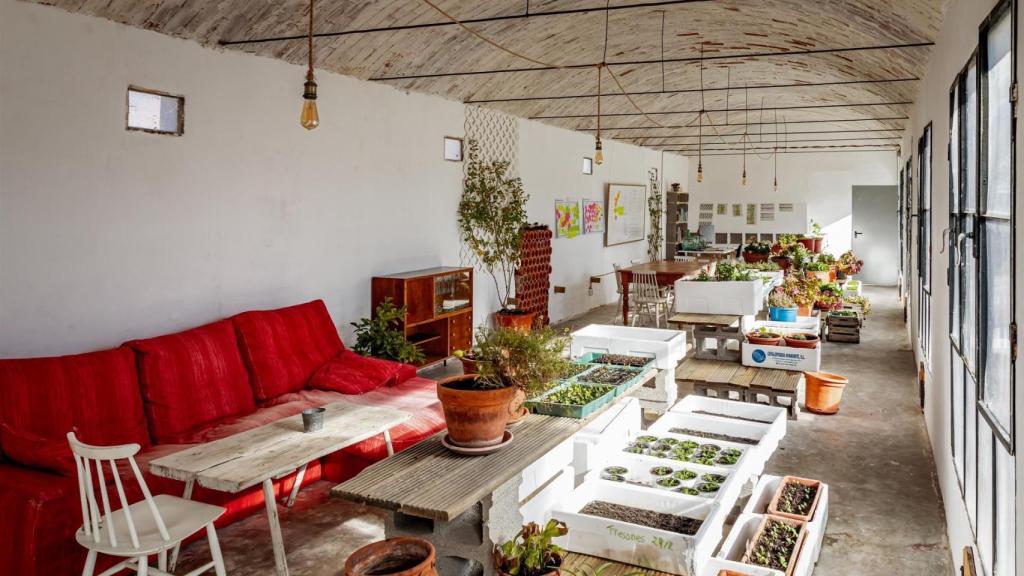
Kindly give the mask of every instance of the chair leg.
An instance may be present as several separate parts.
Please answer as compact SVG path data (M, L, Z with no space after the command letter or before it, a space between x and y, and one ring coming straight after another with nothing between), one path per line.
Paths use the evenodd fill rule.
M214 564L214 568L216 576L226 576L226 572L221 551L215 529L214 524L210 523L206 527L210 551Z
M83 576L93 576L95 571L95 567L98 553L94 550L90 550L87 555L84 567L82 572Z
M163 549L158 555L158 568L162 571L167 571L168 563L168 551Z
M138 576L147 576L149 567L148 560L148 556L141 556L137 558L137 569L136 569Z

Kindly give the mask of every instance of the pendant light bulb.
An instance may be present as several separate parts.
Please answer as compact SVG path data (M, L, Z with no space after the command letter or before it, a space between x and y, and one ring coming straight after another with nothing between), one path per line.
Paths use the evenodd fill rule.
M308 130L313 130L319 126L319 116L316 102L317 96L317 84L310 73L304 85L303 104L300 120L301 126Z
M603 149L602 142L599 137L595 141L595 146L594 163L600 166L603 162Z
M747 174L745 168L742 174L741 183L744 186L748 185L747 184Z
M773 183L773 191L776 192L778 191L778 185L777 178L776 178Z
M702 164L700 161L698 164L697 178L697 182L699 182L699 183L704 181L704 175L703 171Z

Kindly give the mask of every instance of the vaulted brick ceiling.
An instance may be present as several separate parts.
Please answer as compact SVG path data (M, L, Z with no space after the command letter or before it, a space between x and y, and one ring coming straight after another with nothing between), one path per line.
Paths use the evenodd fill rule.
M466 25L516 52L569 69L523 70L539 66L499 50L454 25L423 0L320 0L316 3L316 67L408 89L482 105L567 128L592 131L596 126L598 62L606 61L636 105L623 96L606 70L602 77L601 123L606 136L661 149L693 151L702 122L706 151L738 149L737 138L747 129L755 146L774 147L775 131L791 147L893 148L941 25L946 0L611 0L605 13L606 0L431 0L460 20L486 20ZM308 0L44 0L46 4L216 46L277 58L296 64L305 63ZM708 109L713 126L697 116L700 109ZM702 44L704 85L703 106L700 82ZM605 59L605 17L609 32Z

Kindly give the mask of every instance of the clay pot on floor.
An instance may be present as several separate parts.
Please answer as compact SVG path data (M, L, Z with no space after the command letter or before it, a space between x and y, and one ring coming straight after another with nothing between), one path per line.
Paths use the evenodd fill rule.
M494 314L495 325L501 328L513 329L523 331L531 331L536 316L536 312L523 312L499 311Z
M847 378L834 374L822 372L804 372L805 377L806 391L805 405L808 410L817 414L834 414L838 412L844 389L849 382Z
M462 375L444 379L438 382L437 394L442 406L448 430L449 441L455 445L471 448L482 448L496 445L501 443L505 433L505 428L510 416L509 406L518 388L512 387L489 389L479 389L474 386L476 375Z
M438 576L435 566L435 549L431 543L423 539L408 537L399 537L372 543L357 550L345 561L344 576Z

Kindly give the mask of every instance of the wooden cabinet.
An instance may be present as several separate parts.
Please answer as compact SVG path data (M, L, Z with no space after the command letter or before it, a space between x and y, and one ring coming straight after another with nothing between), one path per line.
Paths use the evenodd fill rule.
M473 293L473 269L458 267L438 267L383 276L372 277L371 305L373 310L386 298L390 297L397 307L406 306L406 315L403 327L407 340L418 344L426 356L425 365L437 363L451 356L454 350L467 349L471 346L473 323L472 307Z

